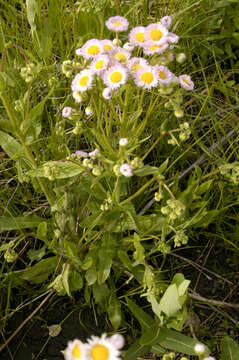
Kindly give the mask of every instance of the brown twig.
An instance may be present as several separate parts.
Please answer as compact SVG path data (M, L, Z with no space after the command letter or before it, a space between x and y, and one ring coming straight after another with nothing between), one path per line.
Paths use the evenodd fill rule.
M32 313L24 320L14 332L5 342L0 348L0 353L9 343L18 333L29 320L36 314L45 303L53 294L55 290L52 288L49 293L46 297Z
M239 309L239 304L235 304L222 301L221 301L210 299L203 297L195 292L193 291L189 291L189 295L192 299L204 302L212 305L221 306L231 307L234 308Z

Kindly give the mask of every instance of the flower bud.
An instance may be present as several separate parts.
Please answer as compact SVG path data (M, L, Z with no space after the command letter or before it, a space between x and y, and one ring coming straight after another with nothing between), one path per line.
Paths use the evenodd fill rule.
M120 46L122 45L122 41L120 39L116 39L116 37L113 41L113 45L121 47Z
M178 63L183 63L186 59L186 55L183 53L181 53L177 55L176 60Z
M196 354L196 355L200 355L204 354L205 350L205 346L202 344L198 344L200 343L196 344L194 347L194 350Z

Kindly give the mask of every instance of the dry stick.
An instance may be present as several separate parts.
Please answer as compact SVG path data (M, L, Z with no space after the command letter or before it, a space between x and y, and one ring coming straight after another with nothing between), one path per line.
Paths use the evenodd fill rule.
M53 287L47 296L39 305L28 317L24 320L14 332L5 342L0 348L0 353L9 343L18 333L29 320L37 313L44 304L53 294L55 290L54 291Z
M233 129L225 136L218 142L213 144L209 149L208 152L211 153L212 153L227 141L227 139L236 134L236 130L234 129ZM191 165L183 172L179 175L179 180L180 180L193 170L194 167L199 165L203 163L206 159L207 158L206 154L203 154L198 160ZM154 197L153 199L150 200L141 211L139 214L139 215L143 215L152 205L155 201ZM174 182L173 182L171 178L171 181L168 186L170 187L172 186Z
M219 301L211 299L206 298L201 296L195 292L193 291L189 291L189 295L192 299L208 303L209 304L220 306L225 306L239 309L239 304L228 303L223 301Z

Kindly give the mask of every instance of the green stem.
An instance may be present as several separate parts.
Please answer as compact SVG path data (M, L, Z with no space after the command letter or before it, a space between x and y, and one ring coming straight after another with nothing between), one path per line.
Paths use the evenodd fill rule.
M128 202L129 202L136 197L141 193L152 183L156 180L157 180L157 177L153 177L153 178L149 180L146 184L141 187L138 191L128 198L120 203L118 204L121 205L122 205Z

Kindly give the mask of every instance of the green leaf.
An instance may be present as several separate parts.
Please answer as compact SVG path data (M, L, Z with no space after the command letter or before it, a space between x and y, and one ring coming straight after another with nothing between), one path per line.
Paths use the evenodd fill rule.
M171 284L166 290L163 296L160 301L159 305L162 312L169 317L174 316L177 311L181 309L181 305L180 305L178 300L179 296L178 291L176 284Z
M38 14L39 14L39 10L38 5L36 0L26 0L27 14L27 18L30 25L32 31L36 30L36 22L35 20Z
M65 267L62 278L62 282L65 290L69 297L71 295L70 292L69 281L70 269L71 265L70 264L66 264Z
M88 284L88 285L92 285L96 282L97 278L97 272L95 267L94 265L88 269L85 275L86 280Z
M70 291L75 291L80 290L83 286L83 280L81 275L78 271L74 270L72 271L71 271L69 279Z
M137 305L132 301L128 298L126 298L127 304L129 308L133 314L139 322L143 330L144 329L150 329L153 325L154 321L152 317L142 310L142 308Z
M134 242L135 252L133 254L134 259L137 261L143 261L145 257L145 250L143 246L142 246L140 242L140 238L137 233L134 233Z
M151 166L147 165L146 165L141 168L137 168L139 169L134 170L134 175L142 177L141 176L151 175L155 175L159 173L159 169L156 167Z
M238 360L239 358L239 347L237 343L231 338L228 336L226 336L222 338L221 343L221 352L222 352L221 356L221 360Z
M150 345L141 345L137 343L134 343L134 344L130 346L130 348L126 351L124 356L124 360L135 360L141 357L145 354L150 351L151 347Z
M157 343L158 341L159 334L161 330L160 325L155 322L153 326L152 326L147 330L145 331L139 340L139 343L142 345L151 345L151 346Z
M0 252L3 251L5 251L11 249L15 244L15 240L12 240L7 243L2 244L0 247Z
M19 143L11 136L4 132L0 131L0 145L10 158L14 160L18 158L26 155L23 146Z
M34 249L30 249L27 253L28 258L32 261L39 260L37 261L41 260L41 258L45 255L46 251L46 247L44 246L41 248L36 250Z
M17 230L21 229L32 228L37 227L41 222L42 224L43 219L39 217L35 216L28 216L24 217L0 217L0 230Z
M48 222L44 221L42 222L38 225L37 232L37 237L41 238L39 239L44 239L46 237L47 231L47 223Z
M48 161L43 165L36 169L31 170L27 172L27 175L34 177L47 177L48 179L48 174L46 173L46 169L50 169L50 171L52 171L54 179L61 179L68 178L81 174L84 170L81 166L77 164L70 161Z
M121 310L121 306L120 302L115 295L116 294L112 294L109 299L109 304L108 309L109 319L114 329L117 330L119 327L121 323L121 317L122 319Z
M39 284L46 280L53 271L54 271L59 260L59 256L54 256L42 260L38 262L38 263L24 271L21 275L21 278L30 282L34 284Z
M194 347L198 342L198 340L193 339L176 331L162 327L158 338L158 344L163 347L170 350L180 352L184 354L191 355L195 355ZM205 356L208 356L210 353L209 349L206 346Z

